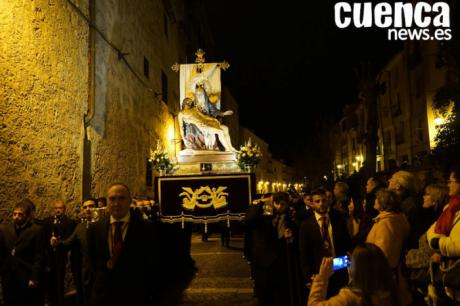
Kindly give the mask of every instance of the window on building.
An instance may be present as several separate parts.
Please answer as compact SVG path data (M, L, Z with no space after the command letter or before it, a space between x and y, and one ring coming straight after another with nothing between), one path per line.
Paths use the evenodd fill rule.
M385 150L387 153L391 153L392 151L392 142L391 133L390 131L386 131L385 133L384 142Z
M422 143L424 141L423 124L423 119L419 119L418 122L416 132L417 138L417 142Z
M144 76L148 79L149 79L149 63L148 59L144 56L143 68L144 72Z
M166 37L167 39L169 35L169 21L168 17L166 13L163 14L163 19L164 33Z
M388 118L390 113L389 110L389 106L386 104L385 104L382 109L383 116L384 118Z
M401 105L401 101L400 94L398 93L396 94L396 98L395 100L391 106L391 112L393 117L397 117L398 116L402 113Z
M397 125L395 139L396 137L396 145L403 144L405 140L404 133L405 132L404 127L404 121L400 121Z
M161 83L162 93L161 91L162 96L162 100L166 103L168 103L168 79L166 74L162 69L161 72Z

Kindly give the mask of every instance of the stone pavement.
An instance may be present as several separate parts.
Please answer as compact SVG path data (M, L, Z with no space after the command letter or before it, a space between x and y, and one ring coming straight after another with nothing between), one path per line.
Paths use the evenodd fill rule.
M256 306L257 302L253 295L253 286L250 277L249 265L243 258L243 236L232 237L229 248L221 246L220 236L216 235L210 237L207 242L201 242L201 235L194 235L192 239L192 256L195 261L198 272L184 293L181 306L203 305L204 306L228 306L232 305L245 306Z

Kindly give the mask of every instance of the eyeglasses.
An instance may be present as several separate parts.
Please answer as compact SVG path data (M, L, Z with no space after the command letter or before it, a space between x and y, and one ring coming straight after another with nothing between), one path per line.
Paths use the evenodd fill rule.
M85 205L87 206L83 206L83 209L95 208L95 206L93 205Z

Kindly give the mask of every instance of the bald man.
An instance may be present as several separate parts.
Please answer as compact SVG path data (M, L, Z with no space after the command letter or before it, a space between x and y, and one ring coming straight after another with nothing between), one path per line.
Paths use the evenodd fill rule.
M134 214L130 211L131 197L129 189L124 183L114 183L107 189L107 208L108 214L97 223L90 227L88 231L88 248L90 269L94 276L93 291L91 305L105 306L132 305L141 306L149 304L150 295L159 276L154 274L155 268L153 264L157 263L158 246L155 230L152 223L142 219L138 214Z

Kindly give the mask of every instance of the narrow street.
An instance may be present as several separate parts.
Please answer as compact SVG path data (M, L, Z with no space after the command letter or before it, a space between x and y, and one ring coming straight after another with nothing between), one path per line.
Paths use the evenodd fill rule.
M249 266L243 257L243 236L232 237L229 248L221 246L220 236L217 233L209 238L207 242L202 242L201 236L195 234L192 238L192 256L195 261L198 272L185 292L182 304L183 306L200 305L228 305L251 306L257 305L256 299L253 296L253 288L250 273Z

